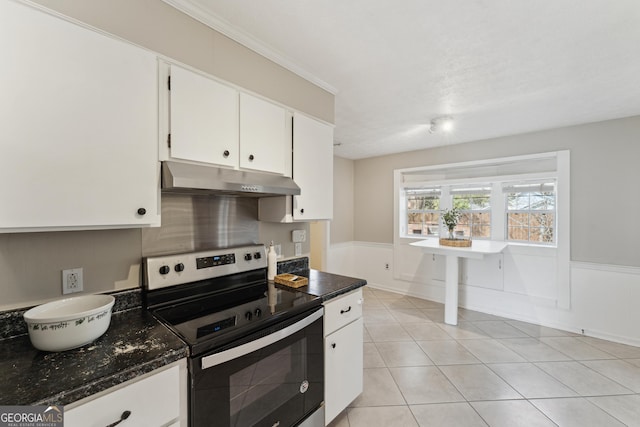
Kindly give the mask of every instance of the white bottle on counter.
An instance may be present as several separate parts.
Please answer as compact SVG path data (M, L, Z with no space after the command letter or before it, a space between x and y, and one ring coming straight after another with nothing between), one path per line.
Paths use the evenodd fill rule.
M272 240L267 255L267 259L268 267L267 272L268 280L274 280L277 270L277 256L274 245Z

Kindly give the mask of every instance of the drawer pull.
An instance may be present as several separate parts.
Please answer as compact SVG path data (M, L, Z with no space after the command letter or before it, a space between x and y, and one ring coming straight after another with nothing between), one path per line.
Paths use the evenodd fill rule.
M125 420L131 415L131 411L126 410L126 411L123 412L119 420L106 426L107 427L113 427L121 423L121 422Z
M351 311L352 307L350 306L349 305L348 309L344 310L342 310L341 309L340 314L343 314Z
M332 348L336 348L336 343L332 343L331 346Z

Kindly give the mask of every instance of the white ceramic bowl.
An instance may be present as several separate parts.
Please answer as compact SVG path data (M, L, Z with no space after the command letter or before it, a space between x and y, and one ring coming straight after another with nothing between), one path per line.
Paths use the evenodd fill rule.
M93 341L105 333L109 326L111 317L111 312L116 298L110 295L84 295L54 301L32 308L23 314L27 324L29 336L33 346L40 350L49 351L63 351L79 347Z

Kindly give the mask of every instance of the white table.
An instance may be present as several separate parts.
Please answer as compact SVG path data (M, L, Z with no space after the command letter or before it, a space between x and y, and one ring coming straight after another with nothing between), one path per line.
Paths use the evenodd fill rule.
M421 248L426 253L446 256L445 283L445 324L457 325L458 303L459 258L482 259L488 254L496 254L500 253L507 247L508 243L500 241L474 240L471 247L455 247L440 245L438 239L428 239L412 243L409 245Z

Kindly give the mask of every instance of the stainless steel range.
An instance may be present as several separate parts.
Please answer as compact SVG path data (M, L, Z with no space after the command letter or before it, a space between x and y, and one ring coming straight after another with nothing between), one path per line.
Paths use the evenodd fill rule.
M323 311L320 298L268 282L266 272L266 254L264 245L252 245L233 248L144 258L145 305L151 312L190 346L189 371L190 426L264 426L323 425L324 373L323 350Z

